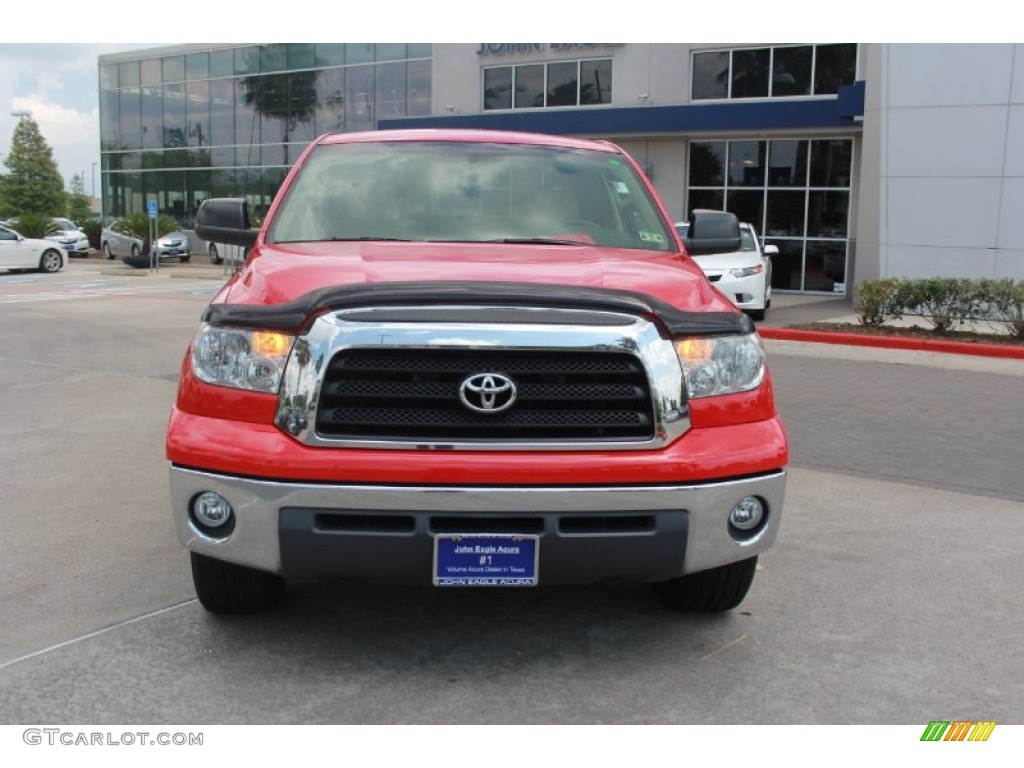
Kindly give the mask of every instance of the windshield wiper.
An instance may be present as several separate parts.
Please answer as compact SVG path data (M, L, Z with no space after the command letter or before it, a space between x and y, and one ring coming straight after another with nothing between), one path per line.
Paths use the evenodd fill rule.
M522 237L520 238L502 238L482 241L480 242L507 244L545 244L562 245L585 246L590 244L577 240L537 237Z
M405 238L367 236L362 236L358 237L335 237L327 238L328 241L335 242L356 242L375 241L398 242L412 242L412 240Z

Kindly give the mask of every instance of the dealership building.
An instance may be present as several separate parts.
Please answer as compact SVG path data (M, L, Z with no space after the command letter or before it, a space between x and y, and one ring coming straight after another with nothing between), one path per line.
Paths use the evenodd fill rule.
M174 45L102 56L99 60L102 197L106 217L146 210L148 200L189 227L202 199L244 195L257 215L265 212L293 162L312 139L327 131L447 127L522 130L610 140L626 149L650 177L675 221L697 208L726 208L752 224L780 252L774 259L773 290L842 295L858 281L887 276L1024 277L1024 229L1012 224L1024 209L1024 44L699 44L499 43L461 44L288 44Z

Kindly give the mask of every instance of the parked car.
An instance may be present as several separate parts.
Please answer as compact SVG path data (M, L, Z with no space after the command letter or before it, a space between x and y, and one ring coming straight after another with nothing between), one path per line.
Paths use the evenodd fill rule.
M116 219L102 230L100 239L103 257L108 260L127 256L136 257L143 255L143 240L124 230L121 219ZM182 262L189 262L191 257L191 246L188 236L180 231L161 236L156 242L156 253L161 261L176 259Z
M67 253L63 247L48 239L36 239L24 238L16 231L10 228L0 226L0 268L13 271L28 270L38 270L44 272L56 272L67 265Z
M53 221L60 231L46 238L58 243L66 250L69 256L87 256L90 249L88 237L71 219L55 217Z
M698 255L693 257L709 280L739 308L757 320L764 320L766 310L771 306L771 283L772 263L770 257L779 253L776 245L768 245L763 247L754 227L748 223L740 223L740 250L736 252L707 255ZM689 222L676 222L675 227L681 237L685 237L689 229Z

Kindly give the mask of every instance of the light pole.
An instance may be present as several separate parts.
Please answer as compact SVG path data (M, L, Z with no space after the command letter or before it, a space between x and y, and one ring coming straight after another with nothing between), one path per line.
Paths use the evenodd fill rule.
M93 161L92 166L91 193L91 197L95 198L96 196L95 176L97 163Z
M31 117L32 113L31 110L25 109L20 110L15 110L10 112L11 116L17 117L20 119L27 117Z

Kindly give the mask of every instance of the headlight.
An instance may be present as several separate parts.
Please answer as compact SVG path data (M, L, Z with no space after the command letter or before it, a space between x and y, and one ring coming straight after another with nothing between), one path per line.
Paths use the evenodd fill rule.
M294 337L271 331L256 331L222 328L204 324L197 333L192 346L191 364L194 374L201 380L211 384L261 392L276 393L279 388L284 367L294 342Z
M684 338L675 342L676 353L683 371L689 397L695 398L743 392L757 388L763 380L765 369L765 355L760 339L756 334L740 336Z
M757 265L748 267L730 269L730 274L733 276L738 278L747 277L763 273L764 267L761 263Z

